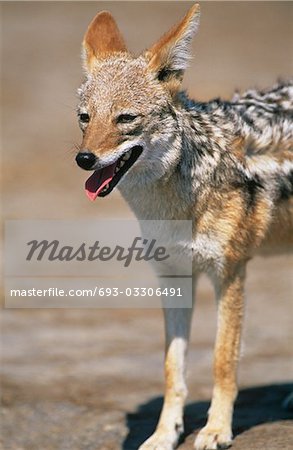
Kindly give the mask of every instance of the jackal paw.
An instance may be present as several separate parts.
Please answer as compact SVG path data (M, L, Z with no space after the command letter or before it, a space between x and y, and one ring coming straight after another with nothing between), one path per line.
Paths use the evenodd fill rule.
M169 433L157 431L156 432L140 446L138 450L173 450L176 448L180 435L181 434L175 431L173 433Z
M229 448L232 444L232 435L231 431L224 431L221 429L213 429L206 426L199 433L196 438L194 446L195 450L216 450L225 449Z

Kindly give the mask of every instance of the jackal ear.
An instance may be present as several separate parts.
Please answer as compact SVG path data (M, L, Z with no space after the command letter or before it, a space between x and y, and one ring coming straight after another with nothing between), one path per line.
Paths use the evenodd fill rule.
M187 68L190 58L191 45L192 39L198 28L199 23L200 9L198 4L192 5L192 7L181 21L170 29L167 33L162 36L160 40L151 47L145 54L146 57L149 61L149 66L151 70L156 72L157 76L160 81L169 81L174 78L179 81L178 86L182 80L184 70Z
M120 52L126 52L127 50L123 37L112 15L107 11L102 11L96 15L88 27L84 37L83 44L85 66L89 70L91 70L93 64L96 59L102 59L113 53Z

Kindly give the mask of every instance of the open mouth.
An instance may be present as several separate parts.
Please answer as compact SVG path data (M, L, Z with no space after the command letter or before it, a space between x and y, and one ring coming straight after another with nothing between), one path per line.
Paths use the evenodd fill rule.
M98 197L104 197L108 195L113 189L124 175L136 161L142 152L143 149L142 146L133 146L129 151L125 153L114 163L102 169L96 170L88 179L85 184L86 193L90 200L94 200Z

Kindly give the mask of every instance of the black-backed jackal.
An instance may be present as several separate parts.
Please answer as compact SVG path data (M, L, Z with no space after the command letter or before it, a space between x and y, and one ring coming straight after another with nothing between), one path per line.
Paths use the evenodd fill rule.
M293 171L292 148L292 106L293 88L291 83L281 83L266 91L248 91L243 96L237 95L230 101L213 100L207 103L192 102L180 89L183 74L188 62L191 41L199 23L199 7L195 4L184 18L148 50L138 57L133 57L127 50L123 39L112 16L107 12L100 12L90 24L84 38L83 47L86 78L79 90L78 116L83 135L83 141L75 160L82 169L94 171L86 184L87 195L92 199L108 195L116 184L139 219L184 219L193 221L193 240L189 243L193 252L194 282L201 271L207 273L213 282L218 302L218 324L214 361L214 390L207 424L197 436L195 446L197 450L224 448L230 445L232 438L231 422L234 402L237 392L237 371L243 311L243 289L246 263L256 252L287 251L292 243L293 216L292 211ZM139 450L170 450L176 447L179 437L183 430L183 407L186 394L184 372L191 317L191 309L165 309L166 343L165 374L166 378L165 400L157 429Z

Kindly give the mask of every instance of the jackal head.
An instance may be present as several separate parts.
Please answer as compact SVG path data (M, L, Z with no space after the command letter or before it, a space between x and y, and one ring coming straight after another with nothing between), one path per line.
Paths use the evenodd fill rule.
M194 5L180 23L176 25L149 49L137 57L132 56L127 50L122 36L110 12L100 12L89 25L83 41L83 54L85 73L85 80L78 91L80 100L78 108L79 123L83 134L83 140L79 152L76 157L77 164L84 169L95 171L86 182L86 193L92 201L98 196L102 197L108 195L118 183L124 184L130 173L135 173L149 181L162 177L170 164L179 156L170 150L179 138L179 132L176 111L176 105L184 71L188 64L191 40L197 28L199 19L199 5Z

